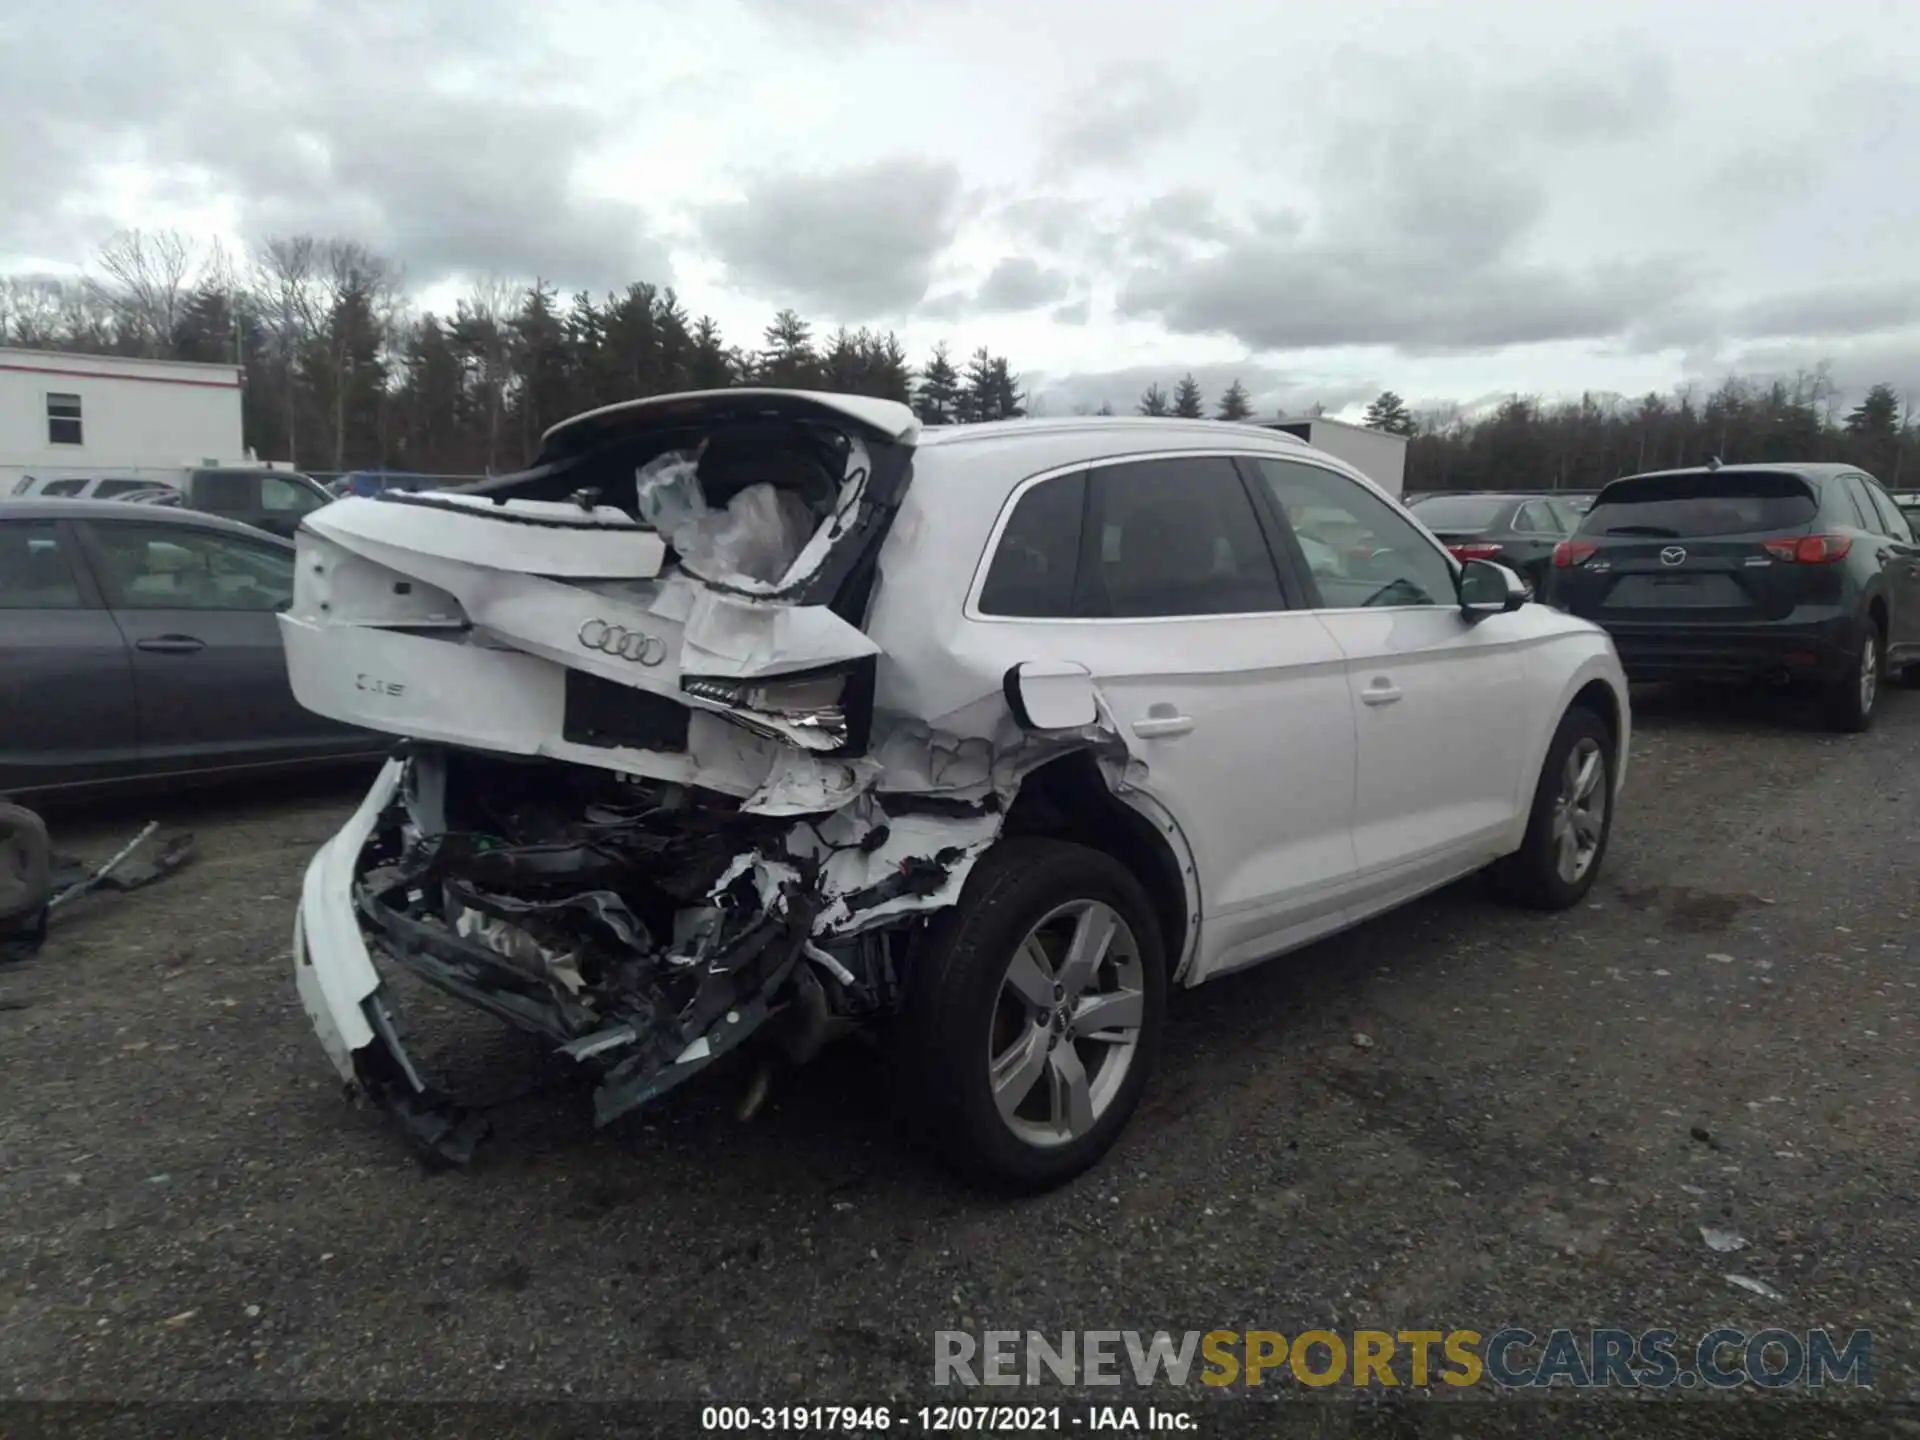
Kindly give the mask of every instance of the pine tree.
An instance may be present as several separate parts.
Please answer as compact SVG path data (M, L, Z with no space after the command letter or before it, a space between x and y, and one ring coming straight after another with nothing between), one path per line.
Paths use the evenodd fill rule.
M1900 399L1893 386L1885 383L1872 385L1861 403L1850 412L1845 421L1846 430L1851 434L1872 440L1885 440L1893 438L1899 430Z
M915 412L924 424L939 425L956 423L960 396L960 377L951 362L945 342L936 345L922 372L914 397Z
M792 309L782 309L764 332L765 348L757 359L754 378L758 384L788 388L817 388L820 383L820 361L813 348L810 328Z
M1195 378L1190 371L1177 383L1173 404L1173 413L1181 418L1198 419L1204 416L1203 396Z
M1254 412L1246 391L1237 377L1222 395L1217 412L1217 418L1223 421L1244 421L1250 419Z
M1166 416L1169 412L1169 400L1156 382L1151 384L1142 395L1136 409L1138 414L1144 416Z
M1403 400L1395 392L1384 391L1367 408L1363 422L1366 427L1398 435L1411 435L1415 428L1412 416Z

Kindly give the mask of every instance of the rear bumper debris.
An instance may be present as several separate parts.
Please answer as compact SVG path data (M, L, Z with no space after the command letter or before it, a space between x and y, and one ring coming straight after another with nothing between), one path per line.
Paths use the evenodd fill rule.
M790 1052L835 1019L858 1023L890 1005L894 986L887 949L865 939L903 917L949 904L1001 824L996 805L956 814L891 816L871 797L852 810L798 823L745 811L732 799L648 784L613 786L602 773L415 745L386 764L356 813L309 864L293 936L297 984L306 1013L341 1079L380 1102L431 1160L464 1164L487 1125L430 1085L399 1041L396 997L381 968L395 968L541 1039L592 1073L596 1123L603 1124L662 1095L769 1028Z

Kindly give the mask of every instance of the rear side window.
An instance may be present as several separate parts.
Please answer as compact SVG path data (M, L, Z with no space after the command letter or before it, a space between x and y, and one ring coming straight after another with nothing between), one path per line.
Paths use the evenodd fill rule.
M107 479L100 482L94 493L94 498L108 498L153 488L153 482L134 479Z
M1076 614L1114 619L1263 613L1286 609L1278 575L1252 502L1231 458L1201 456L1117 463L1092 471L1076 594Z
M1547 534L1558 533L1551 512L1545 502L1532 502L1518 507L1512 527L1514 531L1525 534Z
M1805 481L1794 475L1778 472L1710 472L1628 478L1612 483L1601 493L1581 524L1581 535L1662 538L1704 537L1796 529L1812 522L1818 506Z
M0 523L0 610L76 609L83 606L75 575L59 539L56 524L44 521L13 521Z
M1882 522L1874 507L1865 485L1860 477L1852 475L1841 476L1839 484L1846 501L1843 512L1852 518L1859 528L1872 533L1881 533Z
M83 477L49 482L41 491L42 496L78 496L88 483Z
M1087 479L1084 473L1044 480L1023 493L1000 536L981 594L979 608L984 615L1029 618L1061 618L1073 615L1074 590Z
M1880 515L1882 522L1882 532L1898 540L1910 543L1913 539L1911 528L1905 515L1889 496L1874 483L1868 482L1865 487L1868 497Z

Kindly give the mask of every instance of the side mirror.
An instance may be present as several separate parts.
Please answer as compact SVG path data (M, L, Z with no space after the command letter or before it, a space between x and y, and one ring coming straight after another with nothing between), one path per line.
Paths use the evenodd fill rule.
M1007 703L1017 722L1025 729L1039 731L1071 730L1093 725L1099 716L1091 674L1085 667L1071 662L1029 661L1014 666L1005 673L1003 688Z
M1471 621L1517 610L1530 599L1530 589L1517 573L1494 562L1482 560L1467 560L1458 575L1457 590L1462 613Z

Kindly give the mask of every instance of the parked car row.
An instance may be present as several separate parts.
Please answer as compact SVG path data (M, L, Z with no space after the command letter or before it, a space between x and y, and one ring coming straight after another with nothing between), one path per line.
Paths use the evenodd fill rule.
M15 499L121 500L175 505L239 522L290 539L304 516L333 499L326 489L301 472L253 467L220 467L186 470L176 479L159 477L93 476L25 477L14 486Z
M28 795L101 789L155 778L175 782L214 772L282 767L378 752L384 740L315 714L294 700L276 617L292 599L294 548L288 540L209 515L113 500L0 500L0 794Z

